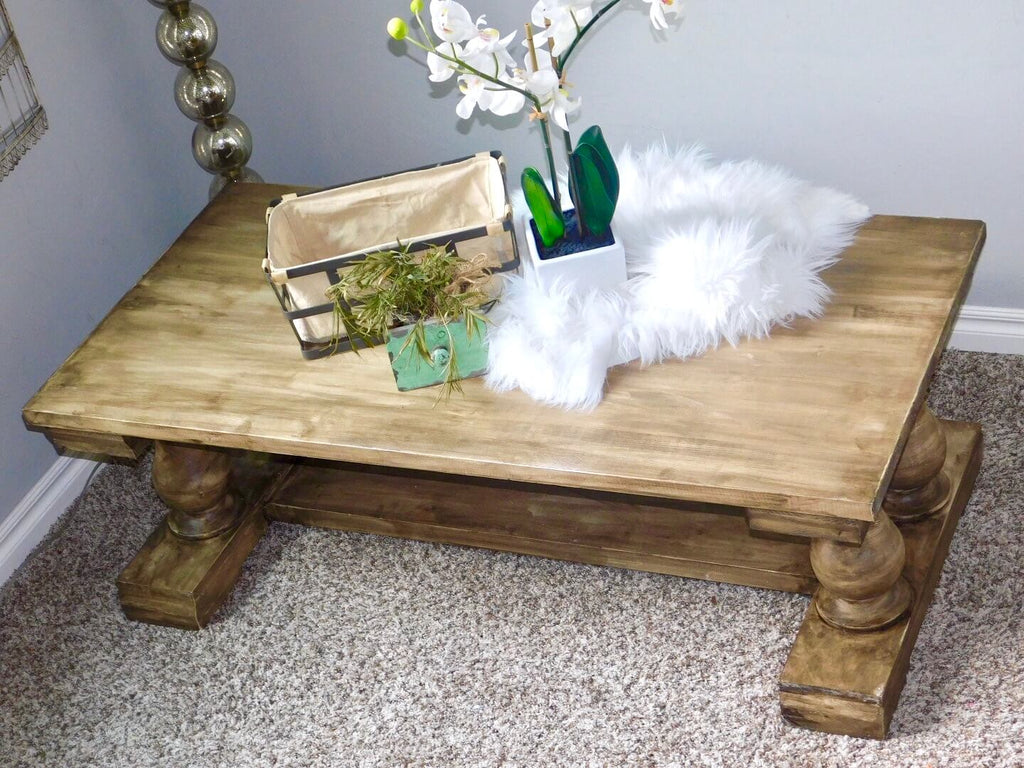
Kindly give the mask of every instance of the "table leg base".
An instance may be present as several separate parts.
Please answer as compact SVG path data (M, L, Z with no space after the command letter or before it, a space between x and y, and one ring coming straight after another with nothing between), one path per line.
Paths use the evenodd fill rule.
M945 468L953 486L945 507L926 519L899 525L906 544L907 561L903 572L916 595L909 615L897 623L880 631L855 632L831 627L821 619L814 605L810 605L780 679L781 714L790 722L808 729L884 740L906 678L910 656L939 579L956 525L970 496L981 461L981 429L976 425L957 422L943 422L948 444Z
M127 618L138 621L195 630L203 628L231 591L247 557L266 530L266 521L258 505L248 507L237 527L215 537L202 540L186 540L170 532L165 519L151 535L143 547L118 578L117 585L122 608Z

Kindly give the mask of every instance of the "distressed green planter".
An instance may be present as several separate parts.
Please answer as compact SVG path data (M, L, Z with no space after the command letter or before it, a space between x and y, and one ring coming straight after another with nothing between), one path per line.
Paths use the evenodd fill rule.
M412 325L391 329L386 346L398 389L404 391L446 383L452 347L455 349L456 366L453 381L482 375L486 372L488 349L485 323L476 320L471 339L465 321L459 321L444 325L430 320L424 329L431 360L425 360L414 342L406 344Z

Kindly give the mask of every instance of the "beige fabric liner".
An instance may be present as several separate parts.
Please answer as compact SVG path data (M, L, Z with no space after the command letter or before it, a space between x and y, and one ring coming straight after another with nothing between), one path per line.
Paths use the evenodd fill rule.
M287 280L279 269L394 247L396 242L425 241L442 245L460 231L487 225L505 218L507 205L504 182L498 161L488 154L480 154L462 161L418 171L412 171L285 200L273 208L268 219L268 260L275 282L282 282L295 310L325 303L329 282L325 273ZM511 235L503 232L501 236L479 238L455 245L460 257L469 258L483 252L492 257L495 266L512 258ZM301 339L311 342L328 342L333 331L333 316L324 314L295 321Z

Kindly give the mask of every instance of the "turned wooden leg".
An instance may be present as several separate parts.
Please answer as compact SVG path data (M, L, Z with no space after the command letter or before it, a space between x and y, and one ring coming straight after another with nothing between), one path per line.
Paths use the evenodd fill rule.
M152 476L154 488L169 508L167 523L172 532L183 538L198 540L216 536L236 526L239 521L239 505L236 498L229 490L231 474L231 462L228 453L191 446L161 442L156 442Z
M923 489L940 472L950 480L945 502L923 519L897 528L883 510L867 531L861 546L816 538L811 545L811 561L820 586L807 612L780 679L780 701L783 716L791 722L815 730L880 739L885 737L906 678L911 653L935 588L959 517L967 502L981 461L981 435L978 426L945 421L934 431L930 414L920 417L904 456L932 456L930 473L917 469L915 482L905 482L905 490ZM935 468L936 430L942 433L944 465ZM912 473L901 465L900 478L910 478ZM928 462L912 460L906 465L919 467Z
M922 405L890 483L884 502L884 509L896 523L915 521L935 513L942 509L949 497L951 486L949 474L943 469L947 452L946 434L942 426L926 405Z
M905 562L905 549L902 535L884 512L879 512L877 520L868 529L861 545L846 544L829 539L815 539L810 546L811 565L821 586L814 597L814 605L821 618L831 626L854 631L876 630L892 624L904 615L912 603L912 591L902 573Z
M266 524L258 505L243 509L231 487L232 463L229 453L202 447L156 442L153 468L153 484L159 495L169 508L169 514L118 579L119 596L126 616L134 620L191 629L201 629L230 593L246 558L264 532Z

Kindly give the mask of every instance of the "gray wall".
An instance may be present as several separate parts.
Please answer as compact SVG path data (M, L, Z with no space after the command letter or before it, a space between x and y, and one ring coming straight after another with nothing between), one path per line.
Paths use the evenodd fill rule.
M585 103L576 128L600 122L614 146L666 138L672 144L702 143L720 158L756 157L788 168L803 177L853 193L879 212L986 219L991 233L968 303L1024 309L1024 271L1017 256L1024 235L1024 52L1024 8L1018 0L824 3L819 0L690 0L685 24L661 37L651 32L640 0L626 0L579 53L570 76ZM202 205L208 177L195 167L186 149L190 127L170 101L174 68L159 57L152 39L157 10L144 0L61 2L54 0L7 0L53 127L0 190L3 337L0 400L0 517L6 514L54 460L43 438L23 431L19 411L25 400ZM252 166L269 180L322 186L499 147L514 169L542 162L537 131L524 120L473 119L465 124L454 115L455 93L428 85L423 68L389 42L383 30L387 17L407 11L407 0L306 0L294 3L205 0L222 30L216 55L235 75L239 95L233 111L251 126L257 147ZM468 8L508 32L525 22L532 0L475 0Z
M5 0L49 120L50 129L0 186L0 501L0 520L4 519L56 459L55 451L41 435L26 431L19 414L23 405L205 203L208 175L195 166L188 147L189 123L174 107L171 92L175 67L161 58L153 40L158 10L142 0L70 2L63 0Z

